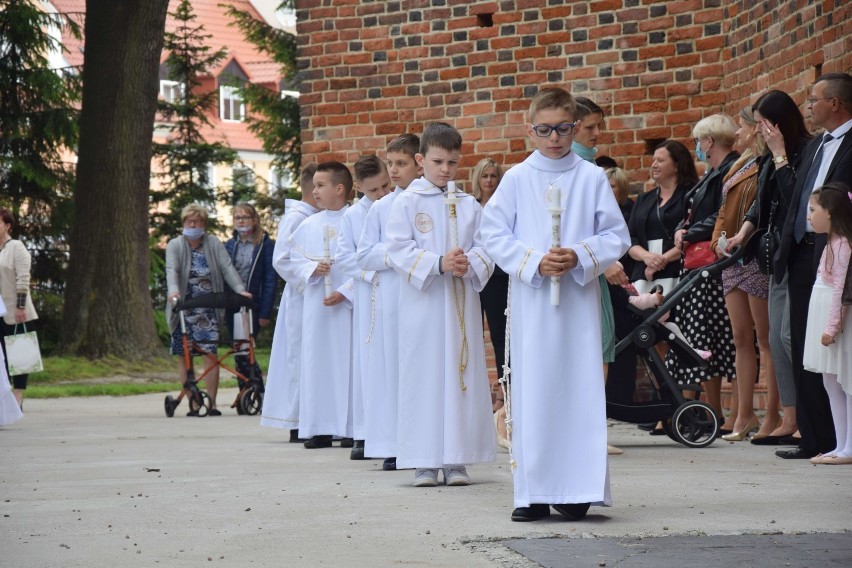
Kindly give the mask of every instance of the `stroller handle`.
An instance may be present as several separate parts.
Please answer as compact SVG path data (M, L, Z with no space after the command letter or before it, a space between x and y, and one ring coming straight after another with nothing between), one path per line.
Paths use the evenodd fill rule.
M234 292L217 292L183 300L176 298L172 301L175 309L182 310L196 308L207 308L233 310L238 310L243 307L254 309L254 303L253 299Z
M760 236L767 230L759 229L752 234L744 245L735 248L730 256L722 258L707 266L693 270L688 274L673 288L667 292L664 301L652 314L647 317L645 321L656 321L678 304L681 300L701 278L708 278L719 275L725 269L737 263L747 254L753 257L760 240Z

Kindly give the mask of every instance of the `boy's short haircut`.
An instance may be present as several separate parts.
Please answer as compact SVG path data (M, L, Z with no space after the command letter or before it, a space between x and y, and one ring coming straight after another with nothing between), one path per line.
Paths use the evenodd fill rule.
M603 109L590 99L585 97L575 97L576 111L575 120L581 120L592 114L600 114L601 118L606 117Z
M425 129L420 139L420 149L419 153L425 156L430 147L436 147L451 152L460 150L462 143L462 137L456 129L447 123L441 122L436 122L428 125Z
M536 113L542 110L549 109L562 109L576 120L577 108L575 100L571 94L565 90L560 88L547 88L539 91L533 98L530 105L529 116L530 121L532 122Z
M359 182L378 175L387 171L387 167L376 155L366 155L360 157L353 166L355 178Z
M344 197L348 199L352 191L353 185L353 179L350 171L347 166L337 161L329 161L318 164L316 172L327 172L331 174L331 180L334 185L342 184L345 189L345 193Z
M406 133L392 140L387 147L387 153L393 152L406 154L413 159L420 149L420 139L416 134Z
M304 166L301 171L300 178L300 182L302 185L311 184L313 183L313 176L317 170L317 165L314 161Z

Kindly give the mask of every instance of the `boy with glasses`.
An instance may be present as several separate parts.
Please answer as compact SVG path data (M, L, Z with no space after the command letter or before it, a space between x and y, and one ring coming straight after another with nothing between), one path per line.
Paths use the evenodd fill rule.
M509 170L484 210L480 235L490 256L510 275L509 312L509 371L511 390L506 402L512 428L511 445L514 480L514 521L533 521L549 516L551 506L570 521L583 518L591 504L611 505L608 478L605 399L601 348L599 275L625 252L630 244L628 231L603 170L570 152L576 126L576 104L571 94L561 89L542 89L531 101L527 131L535 150L523 163ZM555 232L563 246L551 246Z

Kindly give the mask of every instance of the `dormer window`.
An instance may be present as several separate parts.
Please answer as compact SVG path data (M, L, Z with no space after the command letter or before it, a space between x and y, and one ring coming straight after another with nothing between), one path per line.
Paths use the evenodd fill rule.
M161 99L170 104L175 104L184 100L184 86L181 82L169 80L160 80L160 95Z
M245 116L245 105L237 88L223 85L219 89L219 98L220 118L224 121L228 121L239 122L244 120Z

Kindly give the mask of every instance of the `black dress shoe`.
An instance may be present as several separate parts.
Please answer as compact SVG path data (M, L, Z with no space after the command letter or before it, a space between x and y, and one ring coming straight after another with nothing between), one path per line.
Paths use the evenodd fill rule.
M555 504L551 506L567 520L576 521L582 520L586 515L590 507L590 503L578 503L574 504Z
M532 504L528 507L521 507L514 509L511 516L511 520L517 522L527 522L539 520L550 516L550 507L545 504Z
M350 460L365 460L364 447L364 440L355 440L350 455Z
M785 436L779 436L768 435L758 438L752 437L750 443L754 445L778 445L780 440Z
M386 458L383 462L382 469L386 471L396 471L396 457L392 457L390 458Z
M355 443L353 438L341 438L340 441L340 447L343 448L353 448Z
M783 459L809 459L817 455L815 452L812 452L799 447L793 449L787 450L779 450L775 452L775 455Z
M304 447L308 449L312 449L327 448L332 446L332 435L318 435L311 438L304 442Z
M300 438L298 429L291 429L290 432L289 442L292 443L303 443L307 440L306 439Z
M791 435L787 435L789 436L784 436L778 441L778 445L791 445L798 446L802 438Z

